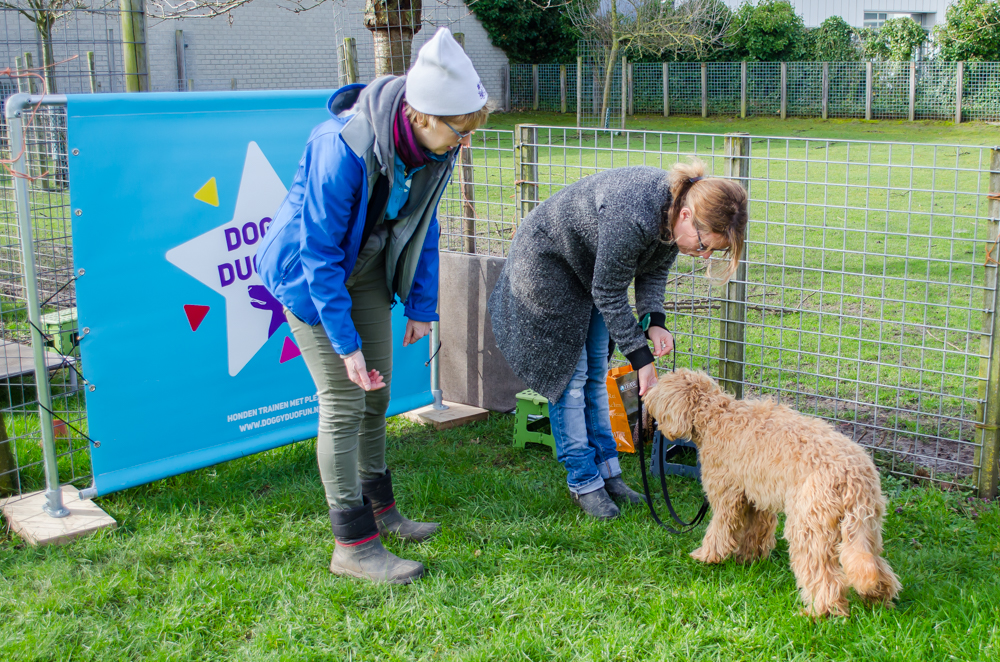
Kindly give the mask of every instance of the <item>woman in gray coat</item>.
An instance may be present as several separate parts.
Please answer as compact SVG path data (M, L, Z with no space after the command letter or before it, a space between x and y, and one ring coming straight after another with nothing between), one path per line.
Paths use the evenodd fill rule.
M665 328L664 293L669 270L679 253L708 259L715 251L725 251L729 259L724 274L711 274L721 283L733 275L742 255L747 221L746 190L729 180L704 176L704 163L676 164L670 172L644 166L613 169L585 178L559 191L534 209L519 226L502 273L488 303L497 344L519 378L549 400L550 421L559 459L567 469L570 494L586 513L605 520L620 514L614 501L638 503L643 498L624 483L611 430L606 385L609 341L616 343L638 374L641 395L656 383L655 358L673 351L673 338ZM628 290L634 279L637 318L629 303Z

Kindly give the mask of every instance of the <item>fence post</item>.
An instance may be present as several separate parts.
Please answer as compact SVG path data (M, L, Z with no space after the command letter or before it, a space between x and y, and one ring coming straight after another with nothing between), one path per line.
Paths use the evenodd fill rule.
M979 396L986 401L981 413L981 423L976 424L978 441L980 445L977 449L978 461L978 489L980 498L993 498L997 497L1000 448L1000 391L1000 290L998 279L998 264L994 261L986 260L984 301L982 353L984 357L980 363L980 381ZM1000 147L994 147L991 153L987 215L989 225L987 251L995 248L1000 237Z
M665 61L662 65L663 89L663 113L664 117L669 117L670 112L669 107L669 64Z
M822 119L828 119L829 103L829 62L824 62L822 68Z
M780 117L783 121L787 116L787 62L780 62Z
M909 112L908 117L910 122L915 121L916 82L916 62L910 62L909 100Z
M511 92L510 69L509 64L501 66L501 84L503 85L502 96L503 107L505 112L511 112Z
M873 63L869 61L870 62L866 62L866 82L865 105L865 120L872 120L873 88Z
M98 89L98 83L96 75L95 56L94 51L87 51L86 55L89 80L89 85L91 93L96 93Z
M746 246L738 268L726 288L726 296L722 303L720 321L719 381L722 387L738 398L743 397L746 296ZM751 140L748 133L730 133L725 135L724 150L724 176L733 179L749 192L750 182L750 168Z
M516 125L515 130L515 171L516 175L515 188L515 223L518 227L521 221L538 205L538 136L537 125Z
M567 71L565 65L560 65L559 69L560 83L560 112L564 114L567 113Z
M957 63L956 80L956 96L955 119L955 124L960 124L962 120L962 113L964 80L964 62L961 61Z
M344 39L343 47L344 49L344 61L345 65L344 70L346 80L346 84L353 84L358 82L358 65L356 43L356 38L348 37Z
M460 148L460 180L464 243L464 251L469 254L476 254L476 221L475 192L472 150L471 145Z
M38 94L37 79L33 76L29 76L25 78L26 82L26 91L31 94L34 95ZM33 57L31 52L25 52L23 57L24 71L28 73L32 73L33 65Z
M582 128L582 99L583 77L583 71L582 56L577 56L577 63L576 90L576 124L577 128Z
M119 0L121 21L125 84L127 92L141 92L149 89L144 0Z
M177 91L184 91L184 82L187 78L186 69L185 46L184 41L183 30L175 30L175 53L177 73Z
M745 119L747 115L747 97L748 75L747 61L741 61L741 106L740 116Z
M28 83L29 79L24 77L20 77L21 74L25 73L26 69L23 59L20 55L15 58L15 66L16 72L19 76L16 81L17 83L18 92L23 93L30 93L28 89Z
M533 96L532 107L533 111L539 111L539 79L538 64L532 64L532 92Z
M706 119L708 115L707 88L707 63L702 62L701 65L701 116Z
M19 149L24 143L22 112L30 103L28 96L8 99L6 110L6 116L12 155L18 155L11 167L21 176L13 176L13 181L22 255L24 284L27 297L27 311L31 332L36 388L39 406L39 419L42 444L46 502L42 510L53 518L67 517L71 512L63 506L54 438L51 397L45 340L40 330L41 317L35 256L35 251L26 165L28 151Z
M621 78L621 119L620 128L624 130L626 123L628 94L627 75L628 63L627 58L623 56L620 80Z
M634 79L633 75L634 67L634 63L630 62L628 64L628 112L629 116L634 116Z

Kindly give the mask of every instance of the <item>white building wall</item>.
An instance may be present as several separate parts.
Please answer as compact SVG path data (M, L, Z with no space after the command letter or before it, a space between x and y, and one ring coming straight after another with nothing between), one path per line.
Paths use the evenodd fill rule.
M851 25L858 28L863 27L864 13L873 12L923 14L928 15L923 27L928 28L944 21L945 11L950 2L948 0L790 0L797 13L802 17L806 27L818 27L827 17L840 16ZM735 10L742 2L738 0L727 0L727 4Z

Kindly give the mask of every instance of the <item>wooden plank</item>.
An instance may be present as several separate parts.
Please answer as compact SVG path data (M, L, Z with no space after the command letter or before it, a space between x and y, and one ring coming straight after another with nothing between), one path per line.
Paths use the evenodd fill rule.
M61 486L63 504L71 512L68 517L54 518L43 512L42 507L46 501L45 492L40 491L0 501L0 510L13 531L31 545L36 546L51 544L62 544L104 528L115 528L118 523L91 500L80 501L78 489L70 485Z
M408 420L431 426L438 430L442 430L460 426L468 423L487 420L490 411L467 405L445 401L444 404L449 408L444 410L437 410L431 405L399 415Z
M4 379L34 373L34 357L32 347L10 341L0 341L0 351L3 357L3 364L0 368L0 379ZM70 356L64 356L48 350L45 357L46 365L50 369L61 366L64 361L69 364L75 363L75 358Z

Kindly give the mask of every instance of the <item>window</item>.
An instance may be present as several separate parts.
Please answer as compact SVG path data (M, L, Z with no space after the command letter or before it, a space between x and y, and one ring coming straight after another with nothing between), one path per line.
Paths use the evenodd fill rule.
M879 28L884 24L888 17L888 13L865 12L863 26L865 28Z

